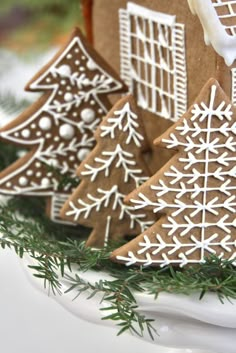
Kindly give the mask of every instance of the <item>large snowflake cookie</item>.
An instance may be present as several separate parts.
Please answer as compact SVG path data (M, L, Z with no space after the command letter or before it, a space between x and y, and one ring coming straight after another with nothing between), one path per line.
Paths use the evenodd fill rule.
M155 224L133 240L117 250L112 255L113 260L130 265L134 264L148 266L185 265L190 264L203 263L206 257L215 255L222 259L236 260L236 110L220 87L217 81L211 79L203 89L194 104L182 118L163 135L155 141L156 145L163 145L177 152L167 164L145 183L131 194L129 198L138 211L152 210L156 214L160 214L161 218Z
M133 99L130 95L123 98L117 103L103 120L95 134L97 145L79 167L78 173L82 181L65 205L62 211L62 217L70 221L92 228L93 230L87 242L87 246L98 247L102 247L107 245L111 241L118 240L126 235L136 235L148 228L154 221L156 217L152 212L140 211L135 210L133 206L125 204L124 199L131 191L148 179L150 173L147 167L142 153L147 147L147 141L142 122Z
M112 93L125 91L125 87L117 75L86 41L79 29L75 29L67 43L45 67L31 80L26 89L30 91L45 92L40 98L17 118L1 129L0 134L1 140L21 145L30 150L26 155L18 160L5 170L0 173L0 192L5 194L14 195L18 194L43 196L48 198L48 208L51 219L58 220L59 211L65 201L72 190L71 182L60 184L61 176L65 175L69 181L75 176L76 169L93 147L95 143L93 133L103 117L111 107L106 96Z

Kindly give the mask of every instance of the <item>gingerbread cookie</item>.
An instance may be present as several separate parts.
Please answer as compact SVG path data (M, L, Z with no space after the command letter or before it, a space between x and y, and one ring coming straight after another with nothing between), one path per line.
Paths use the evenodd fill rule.
M62 217L70 221L92 228L93 230L86 245L98 248L105 246L110 242L118 240L127 235L135 235L144 230L153 223L156 218L151 212L135 211L133 206L129 206L124 203L125 196L150 177L150 173L147 167L142 153L147 147L147 141L141 119L132 96L126 96L117 103L103 120L95 134L97 145L80 166L78 170L78 174L81 178L81 182L63 208L61 214Z
M143 185L132 193L129 197L136 209L140 211L152 210L156 214L162 214L161 219L135 239L115 251L111 256L112 260L131 265L157 266L176 265L183 266L189 264L203 263L206 256L215 255L222 259L236 260L236 111L216 80L211 79L203 89L194 104L182 118L162 136L155 141L156 145L163 145L176 151L175 155L168 163Z
M109 94L127 90L118 76L87 42L80 31L76 28L66 44L59 52L31 81L25 88L29 91L44 91L43 95L17 118L0 130L0 136L1 140L21 145L31 150L25 156L0 173L0 192L9 195L34 195L47 197L49 214L52 220L58 220L60 209L72 191L72 186L70 182L60 186L61 174L73 180L77 168L94 146L95 142L93 134L96 128L111 106L107 98Z
M187 109L193 102L208 78L216 77L224 90L232 99L236 105L236 8L234 0L136 0L129 1L122 0L93 0L93 23L94 43L97 49L120 74L141 108L148 139L153 152L150 166L153 174L172 157L169 150L152 146L153 139L162 134L185 113ZM113 55L119 51L120 55Z

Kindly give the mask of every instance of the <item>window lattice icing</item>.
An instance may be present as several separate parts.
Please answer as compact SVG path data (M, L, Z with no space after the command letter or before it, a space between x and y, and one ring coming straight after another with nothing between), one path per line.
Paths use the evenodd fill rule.
M234 36L236 35L236 1L234 0L213 0L213 5L222 24L224 26L226 31L229 35Z
M185 34L184 25L176 23L175 17L161 13L152 11L132 3L128 3L127 9L120 9L120 40L121 62L121 77L130 88L130 91L137 97L138 105L142 108L167 119L175 121L186 111L187 101L187 82L185 48Z

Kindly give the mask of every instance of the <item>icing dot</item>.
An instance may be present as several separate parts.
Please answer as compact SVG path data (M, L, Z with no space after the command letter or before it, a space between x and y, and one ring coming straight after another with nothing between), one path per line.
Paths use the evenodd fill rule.
M67 103L68 102L73 100L73 94L68 92L64 95L64 99Z
M66 81L65 80L61 80L61 85L65 85L66 83Z
M41 185L45 187L48 187L50 184L50 180L47 178L43 178L41 182Z
M47 137L48 139L52 137L53 136L49 133L47 133L46 135L46 139Z
M67 140L71 139L74 135L75 134L75 130L74 130L73 126L72 126L68 124L64 124L60 127L59 132L60 136L65 139Z
M38 178L42 176L42 173L41 172L37 172L36 174L36 178L37 176Z
M62 95L64 93L62 91L58 91L58 95Z
M75 53L78 53L79 51L79 49L77 47L75 50Z
M72 58L72 54L68 54L66 57L66 58L71 59Z
M61 65L57 70L62 77L67 77L71 75L71 69L69 65Z
M27 178L22 176L22 177L19 178L19 185L24 186L26 186L28 183L28 179Z
M72 116L75 117L79 116L78 115L78 113L77 112L73 112Z
M37 131L36 134L36 136L41 136L42 135L41 131Z
M83 161L87 156L90 152L90 150L86 148L82 148L77 154L78 159L79 161Z
M31 170L27 170L26 174L28 175L26 176L32 176L33 175L33 171Z
M85 61L86 57L84 55L81 57L83 61L84 59Z
M75 62L76 65L79 65L81 63L79 62L81 61L77 60Z
M49 177L52 177L53 173L51 172L47 173L48 178Z
M81 113L81 117L84 122L89 123L93 121L94 121L95 117L95 113L93 109L89 108L84 108L86 109L83 109Z
M87 78L86 77L83 81L83 83L85 86L89 86L91 83L89 79Z
M92 60L88 60L87 64L87 68L90 70L95 70L97 67L94 61Z
M67 85L66 90L70 91L72 89L69 85L68 87Z
M31 124L31 128L34 129L36 128L36 124L32 123L34 124Z
M51 78L47 78L46 81L46 82L50 83L48 82L51 82Z
M58 161L55 159L50 159L48 162L49 165L53 167L57 167L58 165Z
M11 187L12 185L12 183L11 182L7 182L6 185L7 187Z
M70 156L69 159L70 161L74 161L75 159L75 157L74 156Z
M25 138L31 137L30 136L30 130L28 129L24 129L21 133L21 135Z
M59 137L57 135L54 139L55 142L58 142L59 141Z
M98 110L98 113L102 114L103 112L103 111L100 107Z
M85 71L85 68L81 66L82 67L79 67L80 72L81 71Z
M35 165L38 169L39 168L41 167L41 163L40 162L36 162Z
M91 100L90 103L91 105L95 105L95 101L93 100Z
M39 126L41 129L46 131L51 129L52 125L52 122L50 118L46 117L42 117L39 122Z
M18 137L19 135L19 133L17 132L13 134L15 135L14 136Z

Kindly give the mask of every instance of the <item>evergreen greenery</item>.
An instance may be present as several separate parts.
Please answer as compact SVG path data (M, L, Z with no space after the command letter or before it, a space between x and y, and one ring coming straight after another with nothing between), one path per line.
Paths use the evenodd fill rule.
M129 268L110 262L109 257L110 251L118 245L113 243L110 248L94 251L85 247L85 240L91 230L81 227L71 227L52 223L44 214L44 201L40 198L19 197L10 198L0 206L0 231L2 235L0 242L2 248L11 248L21 257L27 253L34 261L34 265L30 267L35 277L43 279L46 287L50 288L54 294L61 294L61 288L60 278L65 275L72 285L69 290L76 289L79 293L89 290L90 298L98 293L102 294L103 299L111 304L106 308L107 314L104 319L114 320L120 329L119 334L127 330L134 332L140 336L147 330L153 339L156 333L152 325L152 320L145 317L137 311L137 304L133 295L133 291L146 292L158 299L158 295L162 292L187 294L199 292L199 300L208 292L215 292L222 302L227 299L236 299L236 269L230 261L223 261L213 256L207 260L204 264L185 268L180 270L169 267L164 269L142 268ZM97 283L87 283L73 272L65 274L65 269L71 268L72 264L77 266L79 271L93 270L106 272L113 276L113 280L102 280ZM18 151L8 145L0 144L0 153L1 169L10 164L15 159Z
M58 8L56 7L61 8L61 10L68 8L68 1L66 0L39 0L41 1L35 0L17 0L19 1L13 0L1 0L0 5L0 11L7 11L17 6L18 8L19 6L35 10L40 10L44 8ZM70 0L70 6L78 5L79 1L80 0Z

